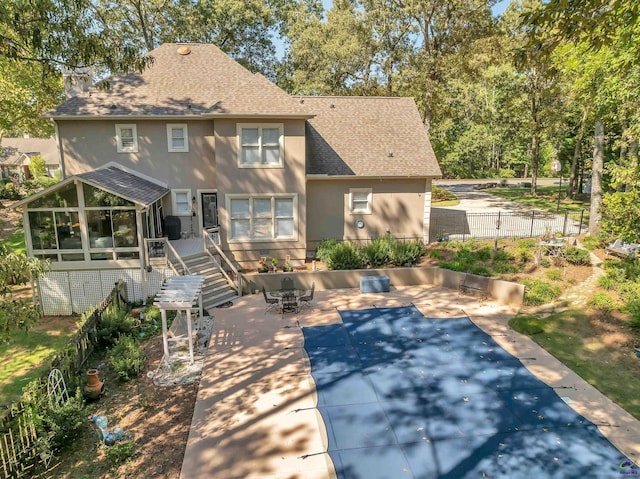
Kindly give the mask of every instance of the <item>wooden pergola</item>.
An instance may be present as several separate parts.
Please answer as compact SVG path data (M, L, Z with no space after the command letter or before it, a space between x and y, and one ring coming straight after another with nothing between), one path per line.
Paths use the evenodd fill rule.
M206 277L199 275L190 275L188 276L173 276L168 278L163 285L160 292L155 297L154 303L161 311L163 338L165 361L168 362L170 357L169 348L169 341L188 341L189 347L190 363L194 363L194 356L193 345L194 333L191 318L191 312L193 308L197 306L199 311L199 324L202 320L203 316L202 293L202 286ZM182 337L169 338L167 328L167 310L179 311L184 311L187 322L187 338Z

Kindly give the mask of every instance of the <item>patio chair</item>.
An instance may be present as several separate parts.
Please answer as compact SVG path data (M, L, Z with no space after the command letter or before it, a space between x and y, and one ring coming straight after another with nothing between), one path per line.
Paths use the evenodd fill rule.
M271 309L276 308L278 307L280 300L277 298L268 296L264 287L263 285L262 290L262 291L267 307L265 311L265 314L271 310Z
M312 285L309 295L305 295L298 298L299 305L300 309L305 308L313 308L313 304L312 302L314 297L315 283L315 281Z
M294 283L292 278L283 278L281 282L281 289L286 291L289 290L294 290Z

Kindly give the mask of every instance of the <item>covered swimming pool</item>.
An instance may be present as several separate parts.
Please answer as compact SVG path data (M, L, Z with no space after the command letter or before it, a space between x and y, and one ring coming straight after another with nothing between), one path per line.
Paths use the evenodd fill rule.
M627 459L601 434L596 426L574 411L562 398L562 391L550 388L530 373L519 360L510 355L466 317L439 319L425 317L415 306L339 311L343 322L302 328L305 348L311 363L311 373L316 384L317 406L326 426L329 454L340 479L449 478L594 478L619 477Z

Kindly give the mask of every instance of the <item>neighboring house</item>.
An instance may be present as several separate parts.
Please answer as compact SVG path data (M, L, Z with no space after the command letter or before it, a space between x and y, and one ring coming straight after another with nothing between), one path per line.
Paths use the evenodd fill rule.
M118 75L109 79L110 90L82 90L47 115L56 123L64 181L20 203L23 207L28 254L53 260L52 272L40 282L42 292L82 290L76 296L98 298L90 291L111 289L115 279L126 278L134 299L143 299L155 293L165 272L153 261L155 244L147 239L169 236L169 244L160 249L168 257L167 269L175 270L183 236L200 238L200 245L215 237L222 255L246 271L254 271L260 257L290 258L293 264L303 262L323 238L358 241L390 233L400 238L428 240L431 181L442 175L413 99L403 98L347 97L292 97L259 74L253 74L211 44L165 44L150 53L155 61L141 74ZM76 298L71 307L75 312L83 302ZM185 260L189 272L198 271Z
M45 160L47 172L47 176L54 177L60 169L59 152L55 138L27 138L3 138L1 143L0 156L0 178L9 178L15 175L21 181L31 178L31 174L29 169L30 163L30 159L35 156L42 156Z

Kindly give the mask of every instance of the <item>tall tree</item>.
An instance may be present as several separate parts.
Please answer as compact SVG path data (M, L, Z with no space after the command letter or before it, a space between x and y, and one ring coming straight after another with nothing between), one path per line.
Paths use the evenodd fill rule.
M593 236L597 235L600 229L601 213L600 208L602 201L602 175L604 159L604 131L602 123L598 121L595 126L595 138L593 158L592 188L590 209L589 234Z

